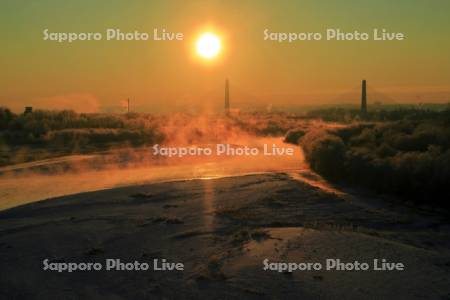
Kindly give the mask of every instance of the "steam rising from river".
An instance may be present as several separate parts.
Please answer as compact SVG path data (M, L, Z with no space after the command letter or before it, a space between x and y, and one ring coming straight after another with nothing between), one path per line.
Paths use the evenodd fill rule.
M215 155L174 156L170 157L153 154L152 145L138 148L130 146L84 155L71 155L0 167L0 210L43 199L77 193L124 186L164 181L202 179L271 172L285 172L307 170L302 151L298 146L283 143L282 135L292 128L317 128L332 125L312 120L303 120L275 114L261 115L242 115L228 117L204 114L195 116L184 114L172 114L168 116L142 117L137 119L127 120L147 130L153 128L164 136L161 147L208 147L215 148L218 144L227 145L235 150L245 148L258 149L258 155ZM264 155L264 144L268 148L276 147L294 150L292 154L272 155ZM262 136L280 136L278 137L260 137Z

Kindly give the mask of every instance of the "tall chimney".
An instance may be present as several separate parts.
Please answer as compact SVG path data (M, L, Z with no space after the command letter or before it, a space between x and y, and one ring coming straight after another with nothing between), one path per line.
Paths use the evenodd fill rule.
M228 113L230 108L229 93L229 83L228 79L226 79L225 84L225 105L224 103L225 112Z
M367 111L367 101L366 84L366 80L362 80L362 86L361 103L361 111L362 113L366 113Z

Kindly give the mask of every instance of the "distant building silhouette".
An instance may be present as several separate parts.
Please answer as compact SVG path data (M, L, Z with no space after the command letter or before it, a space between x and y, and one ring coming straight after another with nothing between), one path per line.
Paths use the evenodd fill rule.
M229 83L228 79L226 79L225 84L225 101L224 108L226 113L228 113L230 109L230 105L229 92Z
M367 99L366 84L366 80L362 80L362 86L361 103L361 111L362 113L366 113L367 111Z
M25 106L24 114L27 114L32 113L32 109L33 110L31 106L27 106L26 108Z

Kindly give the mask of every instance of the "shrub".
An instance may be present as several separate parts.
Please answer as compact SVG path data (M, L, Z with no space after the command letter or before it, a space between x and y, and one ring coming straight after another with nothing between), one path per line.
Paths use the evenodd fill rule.
M340 172L345 156L345 145L341 138L335 135L328 133L323 130L315 130L307 133L301 140L302 145L307 159L313 169L327 177L337 179L341 176Z
M395 194L406 200L422 204L435 205L450 208L450 192L448 188L450 173L450 154L449 143L450 133L445 122L438 120L429 121L400 121L377 124L354 125L341 129L309 132L299 140L304 149L306 158L313 170L332 180L345 182L369 188L378 192Z

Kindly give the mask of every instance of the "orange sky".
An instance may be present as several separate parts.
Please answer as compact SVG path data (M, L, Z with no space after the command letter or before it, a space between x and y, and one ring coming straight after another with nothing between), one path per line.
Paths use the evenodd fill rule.
M140 111L160 111L222 108L224 79L230 78L232 105L239 107L275 105L295 105L352 102L357 101L358 86L362 78L368 79L369 100L404 102L450 102L450 22L447 15L450 10L450 2L441 0L421 1L346 1L345 4L334 1L203 1L90 1L83 0L72 3L48 1L38 3L6 2L0 12L1 32L4 40L2 44L0 104L18 110L27 105L43 108L71 108L80 111L119 111L125 98L132 98L132 109ZM385 28L391 31L402 32L408 37L403 41L304 41L291 43L265 42L263 32L266 28L274 32L323 32L328 28L340 28L345 31L372 32L373 28ZM80 41L69 43L43 40L43 31L46 27L52 32L104 32L108 28L119 28L124 31L152 32L155 28L184 33L184 41ZM224 49L214 63L206 63L193 54L194 40L205 29L213 30L221 36ZM378 92L370 94L370 87Z

